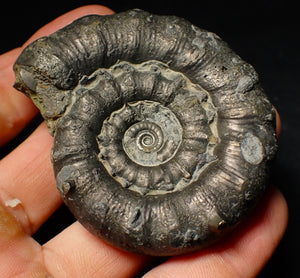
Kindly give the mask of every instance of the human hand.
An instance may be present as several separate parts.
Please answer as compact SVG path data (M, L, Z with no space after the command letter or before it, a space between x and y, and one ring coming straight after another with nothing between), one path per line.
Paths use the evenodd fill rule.
M152 261L150 257L128 253L110 246L92 235L76 222L42 246L31 237L47 219L61 204L62 200L56 188L50 157L50 151L54 139L49 135L46 125L42 123L34 133L12 152L0 161L0 277L6 278L13 277L37 277L41 278L52 277L56 278L65 277L119 277L134 277L144 269ZM144 277L148 278L187 277L252 277L258 274L272 254L283 235L287 224L287 205L282 195L277 189L270 187L251 216L220 242L202 251L183 256L173 257L150 270ZM18 48L0 56L0 145L6 143L17 134L38 112L30 100L12 88L14 77L12 66L22 49ZM40 37L51 33L69 23L77 18L90 13L106 14L113 13L109 9L99 6L86 6L67 13L40 29L25 45ZM278 116L278 133L280 129L280 121Z

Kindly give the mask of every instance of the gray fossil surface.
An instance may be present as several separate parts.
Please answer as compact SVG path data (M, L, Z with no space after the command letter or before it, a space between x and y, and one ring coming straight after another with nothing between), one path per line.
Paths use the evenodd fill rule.
M90 232L115 246L133 252L159 256L177 255L198 250L217 240L248 215L267 186L270 164L276 154L275 112L259 83L258 75L253 68L236 54L215 34L199 28L176 16L157 16L138 9L106 16L92 15L83 17L51 35L39 39L25 48L14 65L16 77L15 87L29 96L40 110L54 138L52 158L58 189L64 201L75 216Z

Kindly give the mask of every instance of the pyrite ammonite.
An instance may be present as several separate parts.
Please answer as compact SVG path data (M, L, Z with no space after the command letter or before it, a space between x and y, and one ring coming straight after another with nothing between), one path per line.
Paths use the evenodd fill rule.
M274 110L259 84L258 77L252 66L245 62L236 54L215 34L196 27L185 20L174 16L156 16L140 10L132 10L109 16L90 15L79 19L51 35L39 39L26 47L15 63L16 82L15 87L29 96L40 110L54 138L52 158L58 189L70 210L89 231L117 247L134 252L161 256L176 255L200 249L219 238L226 231L241 221L255 204L266 187L270 162L276 153L275 116Z

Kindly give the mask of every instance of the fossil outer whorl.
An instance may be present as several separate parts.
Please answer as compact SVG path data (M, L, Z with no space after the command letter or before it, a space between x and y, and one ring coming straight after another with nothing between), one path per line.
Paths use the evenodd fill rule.
M94 234L118 247L134 252L160 256L181 254L200 249L221 236L223 232L240 222L254 205L266 187L269 165L276 152L275 118L272 106L258 83L258 77L254 69L237 55L216 35L201 29L180 18L172 16L155 16L139 9L108 16L91 15L81 18L50 36L41 38L27 47L19 57L14 66L16 77L15 87L29 95L41 111L55 140L52 157L58 188L66 204L81 223Z

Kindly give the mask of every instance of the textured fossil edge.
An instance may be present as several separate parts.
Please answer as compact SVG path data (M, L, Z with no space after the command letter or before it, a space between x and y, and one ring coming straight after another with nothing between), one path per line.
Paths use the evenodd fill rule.
M134 10L110 16L88 16L80 19L51 35L40 39L28 46L19 57L14 66L16 77L15 87L30 96L43 115L55 140L53 154L61 152L65 142L64 125L69 121L65 116L77 106L72 100L72 93L80 81L92 76L99 67L108 68L118 61L128 61L132 63L140 63L146 60L159 60L175 71L183 72L191 81L199 85L211 94L213 103L218 109L218 131L222 142L215 151L220 157L218 162L204 172L202 178L206 180L201 185L201 190L194 185L180 193L167 196L165 201L148 195L141 203L139 195L130 193L113 182L107 173L85 158L83 162L78 162L70 153L58 160L54 154L53 161L58 187L66 203L74 214L92 233L121 248L135 252L161 256L168 255L176 255L200 249L220 237L220 230L230 229L242 220L249 212L264 191L268 180L268 170L277 148L275 130L275 112L259 84L258 77L254 69L237 55L216 35L194 26L182 19L175 17L156 16L142 11ZM114 197L113 203L102 202L98 195L99 174L104 188L101 197L110 192ZM199 217L188 216L187 203L194 211ZM176 214L181 208L186 214L178 219ZM111 226L107 231L107 223L102 219L109 219ZM131 200L125 210L118 205L127 203ZM166 211L161 215L157 214L163 207ZM190 219L190 226L185 222L184 218ZM201 213L196 210L196 206L202 207ZM158 220L151 218L151 214L156 216ZM123 212L125 221L120 216ZM166 228L163 223L169 223Z

